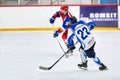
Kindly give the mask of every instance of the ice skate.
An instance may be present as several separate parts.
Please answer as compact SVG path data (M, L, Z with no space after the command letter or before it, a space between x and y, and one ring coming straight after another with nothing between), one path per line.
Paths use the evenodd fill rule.
M99 66L99 70L103 71L104 70L108 70L108 68L102 63L100 67Z
M87 61L84 63L83 61L82 64L78 64L78 66L80 69L87 70Z
M69 48L66 52L66 58L67 58L73 55L73 50L76 48L73 46Z
M68 50L66 53L65 57L67 58L73 55L73 51L72 50Z

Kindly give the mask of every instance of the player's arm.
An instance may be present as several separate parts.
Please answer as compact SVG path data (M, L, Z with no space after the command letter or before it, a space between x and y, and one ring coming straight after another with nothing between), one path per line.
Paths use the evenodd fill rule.
M59 27L57 31L54 31L56 32L52 35L55 37L58 37L59 34L64 31L63 36L62 34L62 39L65 40L67 39L68 29L68 25L64 25L63 23L62 27Z
M67 38L66 34L67 36L67 31L66 31L69 25L69 17L67 17L63 22L62 27L58 28L58 30L56 32L55 30L54 37L57 37L59 34L60 33L64 31L65 31L62 36L63 41L64 40Z
M54 14L53 15L49 20L52 25L54 23L56 18L59 17L60 17L60 11L58 11Z
M62 31L63 33L63 29L62 28L58 28L58 30L54 32L53 36L54 38L58 37L58 36Z
M88 18L81 18L79 22L80 24L84 24L88 26L89 30L93 30L96 25L96 23L90 19Z
M89 29L89 30L93 30L96 25L96 23L90 19L87 18L85 21L85 22L87 25Z
M90 30L93 30L96 25L95 22L92 21L87 24Z

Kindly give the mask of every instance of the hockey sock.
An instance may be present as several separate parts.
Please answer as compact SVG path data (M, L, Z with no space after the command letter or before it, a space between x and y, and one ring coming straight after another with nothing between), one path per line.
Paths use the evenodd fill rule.
M99 65L100 67L101 62L99 58L95 56L95 58L93 58L93 61Z
M87 54L86 56L85 52L84 52L80 54L81 59L84 64L87 60Z

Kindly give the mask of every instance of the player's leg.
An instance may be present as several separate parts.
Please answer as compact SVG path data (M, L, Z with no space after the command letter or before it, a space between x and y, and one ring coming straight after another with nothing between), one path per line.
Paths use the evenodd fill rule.
M72 54L74 49L75 49L75 47L73 39L74 36L70 29L66 29L62 36L62 38L67 48L66 54L66 58L72 55L74 54Z
M102 63L104 62L100 62L102 61L95 55L96 56L92 58L95 63L98 64L99 68L99 70L107 70L108 68Z
M99 70L106 70L107 68L96 55L95 50L94 52L94 47L95 43L90 49L85 51L87 56L90 58L92 58L95 63L98 64L99 68Z
M72 53L75 48L74 41L73 40L74 36L73 32L69 29L66 29L62 36L62 38L68 49L67 53Z
M71 34L68 38L67 40L68 42L67 46L68 50L67 52L70 53L72 53L75 48L74 41L73 40L74 34Z
M81 64L78 64L78 67L82 69L87 70L87 56L82 47L82 45L79 49L80 55L82 62Z
M68 41L67 48L68 49L66 53L66 58L73 55L73 53L72 55L74 48L75 50L75 45L73 39L73 35L74 37L73 33L70 37L69 35Z

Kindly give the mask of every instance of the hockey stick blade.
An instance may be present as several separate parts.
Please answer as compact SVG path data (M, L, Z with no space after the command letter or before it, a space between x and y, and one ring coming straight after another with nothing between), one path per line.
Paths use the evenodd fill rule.
M52 68L50 67L46 67L40 66L38 67L42 70L50 70Z
M39 66L40 69L45 70L49 70L55 66L62 58L63 57L64 57L66 53L64 53L56 62L49 67L47 67Z

